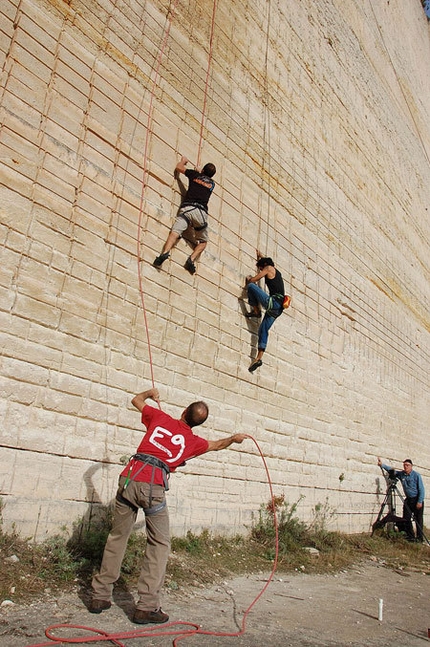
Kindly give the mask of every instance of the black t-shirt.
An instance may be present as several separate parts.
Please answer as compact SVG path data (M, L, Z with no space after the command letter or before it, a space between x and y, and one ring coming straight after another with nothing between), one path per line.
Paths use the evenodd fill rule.
M189 184L187 192L181 206L185 206L188 204L196 203L202 206L207 212L208 201L215 186L215 182L207 176L192 169L186 169L185 174L189 181Z
M276 273L274 278L270 279L265 275L265 284L267 285L270 295L280 295L284 296L285 292L283 279L281 273L275 268Z

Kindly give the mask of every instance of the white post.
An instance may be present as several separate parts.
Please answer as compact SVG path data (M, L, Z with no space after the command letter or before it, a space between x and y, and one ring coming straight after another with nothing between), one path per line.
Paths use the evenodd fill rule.
M383 617L383 599L379 599L378 612L378 620L381 621L382 621Z

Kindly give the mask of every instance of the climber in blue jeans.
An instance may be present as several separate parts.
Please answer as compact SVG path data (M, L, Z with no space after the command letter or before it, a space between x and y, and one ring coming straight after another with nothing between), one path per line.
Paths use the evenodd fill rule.
M290 297L285 295L284 283L281 273L275 268L273 260L269 257L264 257L261 253L257 251L257 263L258 273L254 276L247 276L246 280L246 284L248 295L248 301L252 310L244 315L248 318L260 318L262 314L261 307L266 311L258 330L258 350L257 355L249 367L248 371L253 372L262 365L262 358L267 346L269 330L275 321L282 313L285 308L289 306L290 301ZM268 293L258 286L258 282L264 278Z

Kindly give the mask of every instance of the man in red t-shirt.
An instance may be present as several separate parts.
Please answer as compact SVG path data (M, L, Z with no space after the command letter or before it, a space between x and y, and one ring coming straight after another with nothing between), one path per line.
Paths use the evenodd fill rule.
M208 239L207 219L208 213L208 202L216 183L211 179L216 172L215 164L208 163L201 169L185 169L190 160L183 156L175 168L175 172L184 174L188 179L189 184L188 189L179 209L175 222L159 256L154 260L153 265L159 268L170 255L170 251L181 237L185 238L194 249L185 264L185 268L193 275L196 271L195 263L207 245Z
M147 543L138 584L138 600L133 620L137 624L162 623L168 621L168 615L160 609L160 592L163 584L170 546L169 519L165 496L170 472L173 472L187 460L211 451L223 450L234 443L242 443L247 434L235 434L219 441L209 441L194 434L191 428L203 423L208 415L208 406L203 402L193 402L183 412L180 419L175 419L160 410L145 404L148 397L159 403L159 392L155 387L135 396L131 402L142 414L142 422L147 430L137 450L120 476L111 531L107 540L99 574L95 575L92 582L93 598L89 608L90 613L100 613L111 606L113 584L119 578L121 566L129 537L134 526L139 508L144 510L147 536Z

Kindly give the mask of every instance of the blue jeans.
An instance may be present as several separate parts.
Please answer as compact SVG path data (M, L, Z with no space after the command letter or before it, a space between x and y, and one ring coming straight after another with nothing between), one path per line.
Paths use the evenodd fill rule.
M256 283L248 283L247 287L248 295L248 302L251 307L261 305L266 310L268 309L270 296L261 288ZM267 346L268 336L269 330L275 321L277 317L269 316L266 311L258 330L258 350L265 350ZM280 315L282 311L282 306L273 299L272 308L274 310L278 310Z

